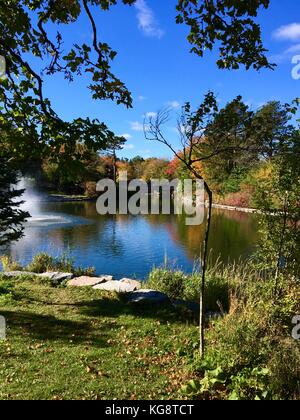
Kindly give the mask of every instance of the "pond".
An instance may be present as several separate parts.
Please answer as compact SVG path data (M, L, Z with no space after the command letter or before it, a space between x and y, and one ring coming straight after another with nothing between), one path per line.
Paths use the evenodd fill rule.
M191 272L199 258L199 254L204 235L204 225L196 226L186 226L184 217L175 215L123 216L101 216L97 214L95 202L50 203L40 203L39 215L30 220L26 226L24 238L10 247L9 252L12 257L23 264L27 264L36 253L46 252L54 256L66 253L73 257L77 265L85 267L92 266L96 268L97 274L112 274L116 279L124 277L146 278L153 267L163 265L167 259L170 266ZM253 252L258 233L257 215L219 210L214 210L210 244L212 260L219 258L224 262L245 259Z

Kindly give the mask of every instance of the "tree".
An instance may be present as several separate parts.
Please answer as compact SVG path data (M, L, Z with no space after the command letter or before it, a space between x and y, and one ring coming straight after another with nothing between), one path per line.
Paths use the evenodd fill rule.
M138 165L144 162L144 158L138 155L131 159L131 163L134 165Z
M216 44L219 48L219 58L217 62L218 67L222 69L239 69L241 65L245 65L247 70L252 67L256 70L263 68L273 69L276 65L269 63L266 55L267 51L263 45L260 25L255 22L254 18L256 18L260 9L263 8L267 9L270 4L270 0L253 0L249 1L233 0L179 0L177 8L178 14L177 19L177 23L185 23L191 28L188 40L192 45L192 52L202 57L206 49L211 51Z
M126 139L122 137L119 137L115 136L117 137L112 138L109 145L108 149L108 153L112 156L113 164L113 179L115 183L117 180L117 170L118 172L117 163L117 157L116 153L117 151L122 149L124 144L126 141Z
M113 133L103 123L87 118L76 118L73 122L64 121L59 117L44 94L44 85L46 77L60 73L69 81L73 81L75 76L84 74L90 82L88 87L92 94L93 99L109 99L128 107L132 106L131 94L123 83L111 72L111 64L117 54L106 43L99 41L97 29L91 8L96 6L104 11L109 10L112 5L116 4L116 0L89 0L62 2L54 0L13 0L1 3L0 16L0 54L6 59L6 78L0 80L0 101L2 105L0 113L0 124L7 132L16 129L22 132L24 142L16 148L21 155L31 156L36 153L43 157L56 155L62 158L61 149L62 144L72 156L79 141L84 141L87 147L94 150L103 150L114 137ZM65 52L62 46L64 41L60 32L52 39L50 25L71 25L78 21L83 13L90 22L92 37L91 45L75 43L70 51ZM135 0L123 0L123 4L132 4ZM68 164L67 158L62 164ZM32 142L35 148L31 148Z
M66 170L65 166L60 164L62 158L64 159L65 151L65 147L61 146L61 153L63 157L58 156L55 162L50 158L43 159L41 166L43 179L51 184L51 187L57 191L72 193L79 193L83 192L85 182L91 181L95 182L99 180L98 166L101 164L99 154L86 148L85 144L77 144L77 146L74 154L69 156L69 162Z
M201 146L201 156L208 156L205 160L205 165L209 178L212 183L217 184L222 193L233 192L236 191L228 191L226 185L233 178L238 181L258 160L260 151L254 128L254 112L250 111L248 106L244 104L241 96L238 97L227 104L216 116L205 132L206 140Z
M192 111L190 103L186 103L182 110L182 114L178 122L178 131L183 149L180 153L176 151L169 140L163 135L163 127L168 122L170 115L170 110L159 111L155 117L150 117L145 122L144 127L145 137L151 141L157 141L167 146L196 179L204 180L204 186L209 201L205 236L203 250L201 257L201 267L202 271L201 282L200 305L200 321L199 325L200 345L200 354L203 358L205 350L205 339L204 335L205 325L205 309L204 305L205 299L205 283L207 267L208 253L208 245L211 223L213 196L212 192L208 184L204 179L202 173L198 170L196 165L204 158L199 155L199 148L205 139L205 131L215 116L218 110L216 98L210 91L205 97L203 102L195 112Z
M130 163L133 168L134 176L135 179L141 179L143 175L143 170L144 158L140 156L135 156L134 158L130 160Z
M282 105L278 102L270 102L257 113L257 135L260 139L262 150L261 155L267 159L257 176L255 197L256 203L262 214L261 221L261 236L257 254L263 266L274 272L275 283L274 288L274 298L276 299L280 293L279 286L279 280L282 274L291 274L299 278L300 273L299 269L300 265L300 227L299 223L300 217L300 167L299 163L300 155L300 130L289 123L295 113L296 115L299 104L299 98L290 105Z
M23 224L30 216L28 213L21 210L19 208L23 202L19 200L25 190L18 190L16 187L18 180L17 172L10 165L8 157L2 154L0 157L1 172L0 170L0 247L2 247L13 241L20 239L23 235L23 231L24 229Z
M7 77L0 82L0 103L4 105L0 112L0 123L5 130L9 131L13 129L21 130L24 142L17 147L17 151L30 156L33 152L32 144L35 144L34 153L45 156L55 153L61 157L60 149L63 142L68 143L69 152L73 155L78 141L84 140L87 146L95 150L104 150L113 135L106 125L97 120L80 117L71 122L63 121L53 108L50 101L44 94L44 85L46 78L60 73L69 81L73 81L76 76L84 75L89 81L88 87L94 100L108 99L128 107L132 107L132 97L125 85L112 71L112 66L117 54L105 41L99 39L99 34L94 15L95 11L106 13L116 4L118 0L72 0L65 2L54 0L12 0L2 2L0 12L0 55L5 58ZM259 25L254 21L261 7L269 8L269 0L253 0L249 2L242 2L235 0L178 0L177 9L177 23L185 23L192 28L188 39L194 46L193 51L202 56L205 48L212 49L214 44L219 45L221 58L217 65L222 68L237 68L241 65L258 69L263 67L272 68L266 58ZM66 52L62 31L57 31L53 37L52 26L58 27L75 25L83 16L89 21L92 35L91 42L81 44L75 40L74 45ZM119 0L125 5L133 6L136 0ZM68 160L61 163L67 165Z
M126 172L127 174L127 180L130 181L136 178L135 175L135 169L131 162L128 160L121 160L117 162L118 178L119 181L120 179L120 173L122 172Z
M300 140L299 131L295 130L294 134L291 138L291 147L282 154L266 162L257 177L256 194L255 196L257 205L262 214L260 222L260 226L261 236L257 254L263 267L273 271L275 280L274 291L274 297L278 298L278 281L281 274L288 273L293 275L299 278L300 274L300 169L299 161L300 155Z
M154 158L150 158L145 160L142 164L142 171L143 169L142 177L145 181L149 182L152 179L161 179L166 177L166 170L169 162L163 159Z
M260 144L262 156L268 159L272 158L283 150L285 144L291 137L292 132L294 131L294 127L290 123L292 116L291 110L289 105L283 105L278 101L271 101L258 110L255 116L256 122L256 130L258 141Z
M157 141L166 145L189 172L189 175L204 181L204 185L208 200L208 208L205 237L201 259L202 270L200 308L200 352L203 356L205 347L204 338L205 312L204 314L205 290L205 281L207 266L208 246L212 214L213 194L208 178L206 168L219 162L219 169L225 162L230 172L239 163L252 162L257 159L261 151L261 147L256 134L257 121L254 112L249 111L248 107L243 102L240 96L233 100L222 109L218 109L216 97L213 93L209 92L202 103L194 113L191 108L190 103L186 103L182 110L182 115L178 118L177 127L182 148L180 152L176 151L172 144L164 134L164 126L170 118L170 113L169 109L158 112L156 116L148 118L145 122L145 136L148 140Z
M206 132L206 152L208 156L210 151L219 148L219 153L206 161L205 165L211 184L214 184L215 189L223 193L234 193L239 190L241 182L253 171L253 167L264 159L268 159L280 154L284 153L286 147L290 141L294 128L290 123L292 116L289 105L283 105L279 102L269 102L257 111L251 111L247 105L243 102L242 97L238 97L226 105L217 116Z

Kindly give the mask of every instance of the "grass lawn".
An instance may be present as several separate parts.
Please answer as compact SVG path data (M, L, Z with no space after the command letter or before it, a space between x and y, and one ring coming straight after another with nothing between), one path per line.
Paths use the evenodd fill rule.
M180 392L181 386L193 377L190 365L191 360L188 352L197 342L197 326L193 320L189 320L173 308L134 306L126 304L116 296L87 288L55 288L45 281L30 279L7 280L0 276L0 315L5 317L8 325L6 341L0 341L0 399L158 399L183 398Z

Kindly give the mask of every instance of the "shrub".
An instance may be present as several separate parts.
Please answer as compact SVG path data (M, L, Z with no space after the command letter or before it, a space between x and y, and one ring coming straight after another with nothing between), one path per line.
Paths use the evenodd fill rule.
M6 280L5 278L0 275L0 305L3 306L8 305L12 303L14 299L14 284L10 280Z
M55 259L51 256L45 253L41 253L41 254L36 255L33 259L30 264L27 265L26 269L27 271L39 274L42 273L49 271L55 271L51 269L55 266Z
M208 271L206 278L205 289L205 310L214 312L222 310L227 311L229 310L230 293L229 289L229 285L227 279L220 274L219 275L213 272ZM190 301L199 302L200 298L201 278L201 273L194 273L190 276L187 276L184 286L184 299Z
M235 285L231 299L230 311L227 315L211 324L207 332L207 351L204 360L194 359L194 365L199 377L184 389L190 395L198 398L223 399L300 399L300 343L291 339L291 321L294 315L300 312L299 283L293 278L286 277L280 284L280 297L274 300L273 289L274 280L264 276L259 277L259 273L248 271L247 283L238 285L231 269L226 272L233 277L230 283ZM218 378L210 373L219 371ZM222 375L222 387L220 383L220 371ZM236 272L242 272L239 268Z
M218 202L221 204L229 206L236 207L246 208L253 207L253 201L252 199L254 191L253 187L248 185L243 184L240 190L236 192L232 192L227 194L224 196L219 198Z
M1 280L1 277L0 280L0 295L4 295L9 294L12 292L13 288L13 283L9 281L5 280Z
M275 352L270 355L270 359L268 364L270 368L272 376L271 377L271 386L273 394L283 399L292 399L299 400L300 396L300 344L290 338L286 338L281 341Z
M213 370L206 370L204 373L204 377L200 380L192 380L186 385L182 387L182 392L190 397L196 397L206 399L212 399L245 400L266 400L272 396L269 390L266 390L268 386L270 374L269 369L260 369L256 368L252 369L245 369L236 375L229 376L219 367Z
M179 271L172 271L166 268L156 268L150 273L149 278L147 284L148 287L167 294L171 299L184 299L184 287L187 276L183 272Z
M97 198L99 194L97 192L97 183L92 181L90 181L85 183L85 190L84 194L89 198Z
M80 267L76 268L74 265L74 261L66 255L63 255L60 257L55 258L45 253L42 253L35 256L30 264L26 268L26 270L35 273L42 273L54 271L65 272L73 273L76 276L82 276L84 275L91 276L95 273L95 269L91 267L85 269Z
M17 262L12 260L12 258L7 256L2 256L0 259L3 269L3 271L20 271L22 270L22 266Z
M181 299L198 303L200 299L201 279L201 272L195 272L189 276L180 271L176 271L166 268L156 268L150 273L147 285L148 287L167 294L173 300ZM219 311L221 307L225 311L229 311L229 285L226 276L223 276L223 273L217 273L215 269L211 269L207 274L205 288L205 307L206 311Z

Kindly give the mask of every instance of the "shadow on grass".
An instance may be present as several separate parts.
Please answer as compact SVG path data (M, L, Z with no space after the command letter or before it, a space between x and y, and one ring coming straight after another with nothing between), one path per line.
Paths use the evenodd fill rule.
M5 311L1 310L1 315L5 317L9 330L18 335L25 335L32 339L46 341L46 340L73 344L92 344L98 347L107 347L107 341L110 336L112 326L101 325L97 328L93 327L90 322L82 322L70 320L62 320L50 315L42 315L30 312L16 311Z
M177 323L188 323L186 322L195 323L196 321L195 316L189 311L185 311L182 309L177 309L170 303L156 304L143 302L143 303L128 304L124 298L120 298L120 300L115 299L115 300L103 298L98 300L80 302L75 304L83 315L94 317L108 317L117 318L121 316L128 315L133 316L139 319L149 319L158 320L162 322Z
M130 315L142 319L150 319L173 323L197 323L199 319L195 312L189 310L182 307L175 307L169 302L160 303L152 302L129 303L124 295L104 292L102 297L99 296L99 299L87 299L76 302L66 302L68 301L57 302L47 301L38 297L34 297L20 294L15 299L21 301L28 303L41 305L47 307L56 307L77 308L82 315L95 318L107 317L116 318L126 315Z

